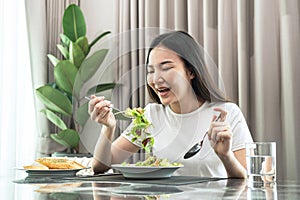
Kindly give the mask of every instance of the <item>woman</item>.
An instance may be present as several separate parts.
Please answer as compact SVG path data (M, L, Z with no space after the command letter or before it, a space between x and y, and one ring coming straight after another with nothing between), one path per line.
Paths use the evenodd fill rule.
M179 31L163 34L154 39L149 50L146 63L147 69L147 86L150 96L155 103L148 104L145 108L145 114L153 125L148 131L153 134L155 142L153 149L154 155L184 164L184 168L175 171L179 175L194 175L214 177L231 177L246 178L246 172L245 143L252 141L251 135L242 113L237 105L228 101L215 85L212 80L204 63L204 56L197 42L187 33ZM107 171L112 163L120 163L140 149L141 145L137 142L132 142L130 137L124 133L112 143L112 139L116 126L116 121L110 108L111 102L101 97L92 96L89 106L91 119L103 125L94 153L93 170L97 173ZM197 141L198 142L204 138L203 146L198 154L188 159L183 159L184 155ZM220 114L220 120L215 122L215 118ZM204 136L207 130L207 137Z

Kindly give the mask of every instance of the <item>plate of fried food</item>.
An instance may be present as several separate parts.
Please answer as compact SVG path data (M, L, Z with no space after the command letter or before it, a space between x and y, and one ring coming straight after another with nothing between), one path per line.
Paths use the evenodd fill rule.
M87 167L71 159L63 157L42 157L44 158L39 158L35 160L35 162L31 165L23 166L23 169L27 172L29 176L76 176L76 173L80 171L80 170L87 169Z

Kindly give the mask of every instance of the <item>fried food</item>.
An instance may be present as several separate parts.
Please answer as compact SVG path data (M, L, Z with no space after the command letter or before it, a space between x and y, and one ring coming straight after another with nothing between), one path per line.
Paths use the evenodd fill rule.
M35 161L49 168L50 169L81 169L86 167L80 164L75 161L66 158L52 157L44 157L42 158L36 159Z
M49 170L49 168L43 165L30 165L28 166L23 166L24 169L29 170Z

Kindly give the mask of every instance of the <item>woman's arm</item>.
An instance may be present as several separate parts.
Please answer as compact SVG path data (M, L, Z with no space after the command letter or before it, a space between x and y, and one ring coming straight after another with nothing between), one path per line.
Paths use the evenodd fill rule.
M218 123L214 121L216 116L213 118L208 134L210 140L214 150L218 156L221 160L227 172L228 177L243 178L247 178L246 167L246 158L245 149L235 151L231 151L232 143L232 134L230 126L225 122L227 114L227 112L220 108L213 109L221 113L221 119Z
M104 131L101 134L99 138L94 151L94 155L92 167L94 172L97 173L102 173L110 169L111 164L121 163L122 162L131 156L132 154L137 152L140 148L132 143L122 136L119 136L112 144L112 140L111 136L114 131L115 130L110 130L106 128L103 128Z
M89 113L92 120L102 125L102 129L94 150L94 155L93 160L92 167L95 173L102 173L108 170L112 163L118 163L123 161L139 149L137 147L124 138L120 136L113 144L113 136L115 131L116 125L116 120L113 113L109 107L111 106L111 102L104 99L104 97L97 97L93 94L89 103Z
M112 139L113 134L115 130L115 128L110 128L106 126L103 126L101 132L101 133L98 139L94 150L92 168L95 174L96 173L102 173L110 169L110 167L112 159L111 149Z
M234 152L230 151L228 155L224 156L225 155L218 155L222 162L227 172L228 177L231 178L247 178L246 166L245 155L245 149L241 149Z

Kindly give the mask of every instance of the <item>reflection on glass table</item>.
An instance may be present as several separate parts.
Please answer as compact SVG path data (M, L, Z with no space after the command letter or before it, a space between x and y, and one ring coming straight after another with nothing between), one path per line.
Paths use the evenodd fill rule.
M253 187L249 187L249 181L241 179L226 179L215 181L208 181L199 183L179 184L166 184L162 181L147 184L125 179L123 182L118 182L115 176L110 179L102 177L97 180L67 179L50 179L46 177L34 183L27 183L21 182L17 183L13 182L17 178L1 176L0 183L2 191L0 195L0 199L34 199L38 200L68 199L87 199L104 200L108 199L112 200L125 199L168 199L172 200L183 199L267 199L300 199L300 181L283 181L279 180L273 185L257 188ZM26 173L22 172L22 177L17 177L18 180L26 178Z

